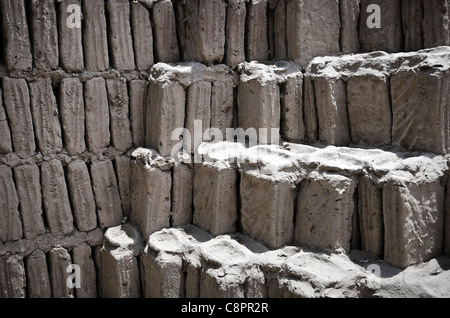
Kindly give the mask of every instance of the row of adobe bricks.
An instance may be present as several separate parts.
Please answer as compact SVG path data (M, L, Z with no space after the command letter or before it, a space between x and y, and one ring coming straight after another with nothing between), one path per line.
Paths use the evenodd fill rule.
M313 57L333 54L366 52L380 50L391 52L410 51L450 44L449 27L449 9L446 1L434 0L427 1L419 0L342 0L338 1L318 0L299 1L293 0L173 0L147 1L111 0L93 0L89 1L73 0L56 1L52 0L1 0L0 6L4 52L2 56L9 71L54 70L61 66L66 72L104 71L111 67L121 71L139 70L146 71L156 62L165 62L169 63L194 60L208 65L222 63L234 68L241 62L254 60L285 59L292 60L304 67ZM378 18L380 22L379 28L371 28L369 21ZM379 5L378 16L374 18L370 6Z

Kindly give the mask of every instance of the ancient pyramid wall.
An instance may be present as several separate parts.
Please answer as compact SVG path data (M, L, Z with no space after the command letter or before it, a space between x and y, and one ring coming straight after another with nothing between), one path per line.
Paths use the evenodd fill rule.
M259 252L275 253L285 245L332 251L364 250L400 268L427 261L442 254L450 256L450 218L446 209L449 139L449 75L450 57L449 4L443 0L141 0L0 0L0 221L0 297L99 297L320 296L331 282L305 284L305 277L275 258L261 259ZM228 145L226 155L217 155L213 146L204 148L204 163L176 162L171 156L179 142L171 134L179 127L194 132L199 119L201 132L214 127L226 137L228 128L276 129L269 136L287 143L279 147L257 146L258 153ZM84 279L81 288L67 288L67 267L72 264L80 264ZM375 4L381 9L381 28L368 28L368 6ZM222 247L236 262L214 257L214 251ZM366 295L368 286L354 290L353 296ZM303 292L306 285L323 286L310 293ZM231 282L221 272L235 269ZM366 274L352 267L357 279ZM255 162L237 160L243 154ZM229 233L234 235L232 240L219 236ZM186 230L168 229L189 225Z

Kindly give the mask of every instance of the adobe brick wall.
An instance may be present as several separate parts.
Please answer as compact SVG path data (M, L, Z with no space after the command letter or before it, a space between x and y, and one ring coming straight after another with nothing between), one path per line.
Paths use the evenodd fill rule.
M304 0L141 0L62 0L0 0L0 247L0 297L235 296L298 296L303 277L295 267L303 261L297 259L289 269L256 258L233 240L208 236L239 232L239 240L260 240L267 246L278 249L287 244L322 250L365 250L400 268L423 262L442 254L450 255L446 154L449 150L448 101L449 48L435 48L450 43L447 1L403 0L334 0L330 1ZM282 142L292 142L282 149L276 147L256 165L220 158L219 163L177 163L169 158L177 141L170 136L175 128L194 130L195 120L202 120L202 130L217 127L225 138L227 128L279 128ZM175 246L183 235L169 228L193 224L211 233L198 234L209 238L198 258L187 257L197 243L169 255L148 237L152 236L176 235ZM82 290L65 287L67 264L80 264L85 275ZM386 15L381 30L368 29L364 21L368 18L367 5L377 3ZM106 232L119 226L123 230L112 233L126 240L129 235L140 243L133 247L108 242ZM81 28L68 28L69 5L79 6L82 14ZM220 270L237 266L239 279L229 283ZM237 265L213 256L220 247L236 259ZM332 204L313 199L333 191ZM319 290L305 296L321 294L327 286L317 283ZM325 148L316 141L345 148ZM365 146L394 148L369 151ZM314 217L308 217L317 204L321 206ZM129 272L119 271L123 264L131 266ZM204 159L217 155L209 149ZM167 269L171 269L176 277L167 276ZM295 143L315 143L312 147ZM160 282L161 290L151 288ZM413 218L411 227L403 226ZM366 158L380 158L375 163Z

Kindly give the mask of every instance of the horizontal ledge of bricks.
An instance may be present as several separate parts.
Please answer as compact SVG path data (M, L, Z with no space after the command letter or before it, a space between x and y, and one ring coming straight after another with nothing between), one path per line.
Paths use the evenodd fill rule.
M225 63L234 68L243 61L289 59L304 67L316 56L375 51L399 52L417 50L450 44L449 19L449 4L444 1L422 1L344 0L340 1L316 0L294 1L289 0L267 1L216 0L158 1L94 0L91 1L69 0L56 3L50 0L40 1L32 0L29 9L25 0L12 1L1 0L0 7L5 45L4 61L9 71L52 70L61 67L68 72L93 71L104 71L112 67L120 71L140 70L145 72L156 62L170 63L195 60L208 65ZM372 28L365 22L371 19L369 5L378 4L384 19L380 28Z
M183 196L193 202L193 215L187 219L193 219L193 224L215 235L237 232L237 223L242 227L243 233L273 248L292 244L325 250L341 250L348 252L357 246L352 241L357 233L360 237L362 248L398 267L405 267L425 261L440 254L444 245L445 199L445 176L448 172L448 162L445 157L434 154L359 148L311 146L287 143L283 147L271 146L259 146L248 148L219 142L203 146L204 164L194 164L194 172L185 174L183 182L193 184L193 196ZM159 156L157 152L140 148L132 154L132 179L134 184L132 191L132 219L143 232L145 237L154 232L167 227L172 214L168 208L170 190L157 194L155 184L170 189L171 179L170 171L179 166L189 170L192 164L176 163L171 159ZM430 242L423 246L422 241Z

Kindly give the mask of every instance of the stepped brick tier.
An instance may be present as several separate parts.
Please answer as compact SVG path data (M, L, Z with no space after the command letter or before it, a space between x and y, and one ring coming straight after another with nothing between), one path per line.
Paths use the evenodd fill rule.
M348 252L360 244L367 251L384 258L389 263L402 267L421 262L440 254L444 244L445 186L448 163L446 157L430 154L328 146L318 147L286 143L283 148L271 146L260 146L248 149L238 148L234 145L220 144L204 145L202 149L206 156L204 165L211 166L208 161L219 160L215 165L224 167L223 161L237 164L227 169L238 169L240 176L240 222L243 233L274 248L289 244L325 249L342 249ZM361 244L352 239L361 236ZM232 184L223 187L232 189ZM260 193L274 193L269 196Z
M67 72L94 71L105 71L112 67L120 71L147 71L154 63L163 62L169 63L197 61L207 65L224 63L233 68L243 61L290 60L305 68L314 57L328 55L376 51L380 50L391 52L413 51L450 44L449 19L449 3L439 0L261 0L141 0L137 1L119 0L95 0L83 2L79 0L45 1L15 1L1 0L0 10L3 17L2 30L5 47L3 58L9 71L29 71L35 68L42 71L56 70L59 66ZM373 28L366 22L373 20L371 6L378 5L383 16L382 28ZM78 21L74 13L79 12L84 17ZM78 6L78 11L74 11L73 6Z
M199 63L191 63L173 64L159 63L150 68L150 78L148 89L146 120L146 146L156 150L163 156L170 156L174 147L178 144L179 140L172 135L175 130L184 127L190 132L191 148L193 153L195 145L194 133L197 129L194 121L200 121L199 136L201 142L206 131L210 128L220 129L224 137L227 129L233 126L233 93L237 80L237 76L230 68L223 64L209 67ZM183 135L182 131L178 135Z
M400 288L405 291L401 296L416 295L441 297L445 295L438 292L448 278L448 272L441 273L427 281L425 285L434 288L412 292L414 280L407 281L418 270L411 267L402 274L393 278L379 279L363 265L357 263L353 260L364 255L355 252L348 256L342 253L328 255L316 253L307 249L287 246L276 250L272 250L247 236L238 233L214 237L191 224L178 229L165 229L151 235L142 252L142 268L144 297L152 298L207 297L221 298L295 297L387 297L395 295L394 288ZM124 239L120 249L123 261L123 276L135 277L139 274L133 255L136 248L136 238L122 226L107 231L120 232ZM441 269L437 263L429 263L426 270L430 272ZM381 263L382 269L386 272L395 268ZM117 265L108 265L108 271L117 269ZM122 289L128 287L117 284ZM110 287L103 284L103 289ZM127 260L124 255L130 255ZM126 243L129 247L123 248Z
M449 297L450 239L449 127L450 3L441 0L0 0L0 233L0 298L194 297ZM78 265L83 279L73 286L67 283L72 265ZM377 27L378 8L382 21Z
M311 62L305 75L305 81L311 82L305 95L311 95L310 99L305 100L305 109L312 112L317 112L317 116L307 116L313 122L305 125L309 127L308 136L315 136L321 141L335 145L345 145L349 143L379 146L392 144L407 149L445 154L449 153L449 128L447 123L449 103L447 96L449 70L448 65L449 54L448 46L411 53L388 54L379 52L339 57L318 57Z
M444 245L444 224L446 192L445 182L449 164L445 157L429 153L386 151L375 149L324 147L317 147L287 143L284 147L260 146L248 149L233 143L202 144L201 151L205 157L204 164L195 164L193 183L193 217L193 224L215 235L235 232L239 223L243 233L273 248L279 248L287 244L333 250L342 249L347 252L360 244L365 251L384 258L387 262L402 267L423 262L440 254ZM170 198L148 192L155 188L151 183L159 185L158 189L171 188L170 174L167 170L174 169L174 164L152 153L139 148L133 155L137 157L132 167L135 182L136 195L132 200L132 215L136 211L135 223L142 229L145 238L154 231L170 226ZM150 195L139 198L138 193L145 191ZM156 228L147 230L149 224L153 224ZM353 240L359 236L361 242Z

